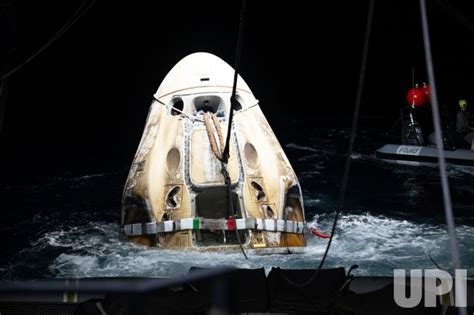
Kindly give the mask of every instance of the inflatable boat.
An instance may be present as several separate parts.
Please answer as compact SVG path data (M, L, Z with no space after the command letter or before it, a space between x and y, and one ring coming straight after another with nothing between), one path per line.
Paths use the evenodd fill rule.
M161 248L190 249L209 251L235 250L241 247L252 250L290 252L306 245L303 233L305 229L303 201L299 182L283 150L264 116L254 95L243 79L238 75L229 149L230 157L224 171L219 155L223 147L228 124L234 69L221 59L209 53L194 53L179 61L166 76L154 96L149 112L142 138L132 164L123 192L121 221L123 234L132 242ZM227 200L229 186L235 211L230 214ZM228 174L228 188L225 178L224 173Z
M376 157L388 161L403 164L413 164L438 163L438 151L437 147L425 146L405 145L387 144L377 150L376 151ZM474 166L474 150L460 149L454 150L444 150L445 157L447 163L458 165Z

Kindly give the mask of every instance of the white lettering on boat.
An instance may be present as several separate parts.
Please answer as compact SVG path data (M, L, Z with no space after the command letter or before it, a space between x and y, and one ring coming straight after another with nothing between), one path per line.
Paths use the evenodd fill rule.
M409 146L401 145L403 146L399 146L396 152L397 154L412 155L419 155L421 151L422 147L418 146Z

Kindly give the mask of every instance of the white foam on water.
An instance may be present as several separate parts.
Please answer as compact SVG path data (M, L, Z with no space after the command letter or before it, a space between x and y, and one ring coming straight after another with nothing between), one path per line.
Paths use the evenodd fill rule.
M314 148L307 146L299 145L294 143L290 143L284 146L287 148L301 150L313 152L318 152L318 150Z
M48 253L53 252L55 256L50 256L48 266L49 276L62 278L77 277L146 276L174 276L187 273L190 267L213 267L226 265L241 268L265 268L267 272L273 267L290 268L317 268L327 245L327 240L308 235L308 245L301 254L283 255L250 255L247 261L240 252L230 253L205 253L201 252L152 249L132 244L119 237L119 225L105 222L90 222L84 226L75 226L54 230L44 234L25 251ZM360 214L343 214L340 218L334 240L324 267L344 266L348 268L353 264L359 264L358 275L377 275L390 276L395 268L435 268L425 252L427 252L443 267L449 268L448 240L444 226L410 221L367 213ZM472 259L474 253L474 226L458 226L458 234L464 258ZM309 224L329 234L333 218L332 214L317 215Z

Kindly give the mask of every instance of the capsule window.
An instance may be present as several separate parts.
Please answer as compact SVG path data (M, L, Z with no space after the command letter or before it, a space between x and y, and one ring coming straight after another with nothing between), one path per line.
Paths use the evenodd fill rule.
M218 117L222 117L224 114L224 104L223 100L219 96L213 95L208 95L204 96L199 96L194 98L192 102L193 103L194 111L195 115L208 112L215 113Z
M177 99L173 100L171 111L170 110L171 115L175 116L180 115L184 108L184 104L183 100L179 98L180 99Z
M265 194L261 185L260 185L254 181L251 182L251 187L255 190L256 194L256 197L259 201L265 198Z
M234 105L234 110L236 111L240 111L242 109L242 105L239 99L240 99L240 97L236 97L234 100L233 107Z
M268 218L274 218L275 214L273 210L270 206L267 206L266 209L266 214Z
M177 193L179 192L180 188L181 187L177 186L175 187L169 191L168 196L167 194L166 203L167 207L172 208L176 208L178 204L176 198Z

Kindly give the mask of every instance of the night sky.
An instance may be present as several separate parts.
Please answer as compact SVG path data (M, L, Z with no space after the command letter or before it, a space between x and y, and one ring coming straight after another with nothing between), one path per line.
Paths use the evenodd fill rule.
M183 57L193 52L202 51L213 53L233 65L240 7L240 1L166 1L110 1L98 0L88 12L59 39L9 79L6 120L0 140L1 178L7 181L21 180L34 176L89 172L126 166L130 164L139 142L152 97L167 72ZM304 122L326 116L338 123L350 117L354 105L369 1L312 1L288 2L248 0L242 60L240 73L250 86L279 138L284 137L286 119L300 119ZM396 119L399 108L405 104L405 94L411 85L414 66L416 82L426 81L425 66L418 1L376 0L372 39L370 44L366 83L362 102L361 115L378 124L390 124ZM438 94L441 102L455 109L457 99L463 97L474 105L474 32L449 13L435 0L428 3ZM10 43L16 47L9 68L22 62L52 37L80 6L84 0L64 1L14 1L10 10L1 14L2 62L7 62L5 50ZM474 24L474 9L471 1L449 0L450 4ZM8 28L7 16L14 20L14 31Z

